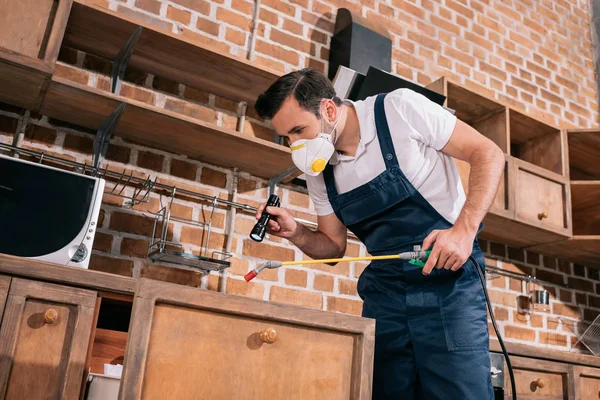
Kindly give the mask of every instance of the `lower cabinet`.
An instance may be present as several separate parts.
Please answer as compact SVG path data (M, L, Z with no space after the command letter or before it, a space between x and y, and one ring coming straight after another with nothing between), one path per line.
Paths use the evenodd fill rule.
M574 400L600 400L600 368L594 368L579 366L573 367L575 395Z
M568 364L529 358L511 356L510 359L513 370L518 399L537 399L541 400L568 399L572 399L574 395L572 386L570 384L570 365ZM512 399L512 394L508 370L505 369L505 387L506 399Z
M120 393L121 399L199 399L371 399L371 391L374 333L374 320L352 316L287 306L148 280L140 280L134 300Z
M0 331L0 399L20 400L27 399L78 399L80 392L90 334L92 328L96 296L96 292L87 290L17 278L13 278L10 284ZM0 303L6 293L4 280L0 279Z

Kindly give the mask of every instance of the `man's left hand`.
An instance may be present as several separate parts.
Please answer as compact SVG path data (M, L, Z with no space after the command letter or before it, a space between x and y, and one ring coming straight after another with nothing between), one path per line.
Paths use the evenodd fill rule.
M428 275L435 266L438 269L444 268L455 271L461 268L471 254L474 240L476 235L456 226L446 230L434 230L423 240L422 250L426 251L433 245L431 253L422 271L423 275Z

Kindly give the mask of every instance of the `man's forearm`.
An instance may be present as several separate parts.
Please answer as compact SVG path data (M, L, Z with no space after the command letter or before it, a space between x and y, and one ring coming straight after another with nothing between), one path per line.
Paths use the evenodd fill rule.
M502 175L504 169L505 161L503 153L498 148L491 148L474 152L470 161L469 189L465 204L460 214L455 223L455 227L463 228L468 232L475 234L480 224L494 201L495 197Z
M345 249L340 249L338 245L331 240L327 235L319 231L312 231L303 225L298 223L298 233L290 241L300 249L304 253L313 259L319 259L338 258L343 256Z

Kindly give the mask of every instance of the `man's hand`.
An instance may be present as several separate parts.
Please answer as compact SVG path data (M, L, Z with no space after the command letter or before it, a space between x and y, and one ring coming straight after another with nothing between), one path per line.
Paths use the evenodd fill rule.
M469 232L455 225L454 227L446 230L434 230L423 240L422 250L426 251L433 245L431 253L422 271L423 275L428 275L435 266L438 269L450 269L453 271L460 269L472 252L472 248L476 233Z
M298 230L298 224L288 210L278 207L267 207L267 211L272 217L269 221L267 228L267 233L279 237L290 239L294 237ZM262 204L258 209L256 213L256 219L259 220L266 204Z

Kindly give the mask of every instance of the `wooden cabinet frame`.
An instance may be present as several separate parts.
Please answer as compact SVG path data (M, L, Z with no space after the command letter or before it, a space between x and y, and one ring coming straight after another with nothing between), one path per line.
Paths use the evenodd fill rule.
M355 337L352 373L351 399L368 400L371 396L372 373L375 325L373 320L342 314L334 314L318 310L293 308L288 306L193 288L189 288L140 278L134 301L120 392L120 399L141 399L148 349L153 321L153 314L157 301L162 305L169 304L233 314L241 318L248 317L269 321L282 322L351 334Z

